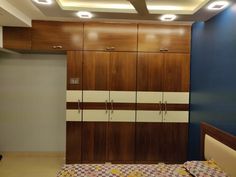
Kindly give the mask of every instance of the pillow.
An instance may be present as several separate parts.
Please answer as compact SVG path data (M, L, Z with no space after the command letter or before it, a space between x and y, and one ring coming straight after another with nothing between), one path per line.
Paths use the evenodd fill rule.
M213 160L209 160L207 161L188 161L184 163L184 166L189 173L196 177L228 177L226 173L222 170L220 168Z

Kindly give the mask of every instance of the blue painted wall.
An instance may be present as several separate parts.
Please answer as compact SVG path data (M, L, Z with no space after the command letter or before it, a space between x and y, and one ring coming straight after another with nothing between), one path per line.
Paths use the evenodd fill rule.
M236 135L236 3L223 12L206 22L198 22L193 25L192 30L192 45L191 68L191 94L190 119L189 152L189 159L199 159L200 153L200 122L204 121L209 123L232 134Z

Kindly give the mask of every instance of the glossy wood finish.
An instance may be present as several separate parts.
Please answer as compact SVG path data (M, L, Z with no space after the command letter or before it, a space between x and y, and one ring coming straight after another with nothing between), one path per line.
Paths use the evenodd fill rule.
M107 140L106 142L107 136L107 123L101 122L83 122L82 139L82 163L102 163L106 162L107 158Z
M83 48L83 23L67 22L45 21L33 21L32 24L32 50L41 51L57 51L78 50L82 50Z
M109 65L110 53L108 52L98 52L92 51L88 52L86 51L84 52L83 65L83 90L109 90Z
M169 54L165 54L164 61L164 77L163 81L164 83L163 90L168 92L187 92L189 91L190 79L190 55L188 54L181 54L167 53Z
M188 149L187 151L188 139L188 123L163 123L162 126L162 136L163 141L162 139L163 152L162 150L163 156L163 160L168 163L182 163L186 161L187 159L187 155Z
M190 53L191 30L190 26L167 25L162 25L144 24L139 24L138 35L138 51L153 52L160 52L161 49L168 49L168 52L186 53Z
M109 123L108 134L108 161L118 163L133 163L135 159L135 123L132 123L116 122L114 123Z
M166 107L167 111L189 111L189 104L167 104ZM165 105L163 104L162 110L166 109L165 108Z
M159 53L139 53L138 55L137 74L137 90L140 91L162 91L162 87L164 68L164 58L163 54Z
M163 137L162 128L162 123L136 123L136 146L135 144L136 149L136 153L135 155L136 159L136 163L146 163L159 162L163 162L163 148L168 148L163 143L163 139L167 137Z
M204 149L205 135L208 135L229 147L235 150L236 150L236 136L230 134L215 127L204 122L202 122L201 125L201 149L200 147L201 153L201 159L204 160L205 160Z
M108 49L109 52L109 50L122 51L137 51L137 26L136 24L132 24L110 23L85 23L84 26L84 50L107 50L107 48L115 47L113 48L115 49Z
M67 90L82 90L82 52L80 51L67 51ZM79 83L78 84L74 84L70 83L71 79L78 79Z
M81 131L82 123L80 122L66 122L66 163L69 164L81 163Z
M31 28L19 27L3 27L3 47L7 49L10 49L20 51L30 51L31 49Z
M136 89L136 53L132 52L111 52L110 65L110 90L123 91L135 91Z
M137 108L135 109L140 110L155 110L159 111L163 110L163 105L161 104L147 103L137 103Z

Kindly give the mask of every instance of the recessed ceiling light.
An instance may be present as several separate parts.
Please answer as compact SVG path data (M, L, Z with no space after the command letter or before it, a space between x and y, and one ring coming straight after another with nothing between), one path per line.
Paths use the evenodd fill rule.
M52 0L32 0L35 2L39 4L46 5L48 5L52 4Z
M77 16L81 18L92 18L92 14L90 12L84 11L79 11L78 13L77 11Z
M207 7L209 10L220 10L226 8L229 4L229 2L225 1L216 1L212 3Z
M161 21L172 21L176 19L176 15L172 14L165 14L164 16L163 14L160 18Z

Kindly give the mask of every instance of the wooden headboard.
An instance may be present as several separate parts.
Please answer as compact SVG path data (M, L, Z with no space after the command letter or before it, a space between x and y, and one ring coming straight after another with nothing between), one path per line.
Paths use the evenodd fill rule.
M219 141L231 148L235 150L236 150L236 136L234 136L215 127L204 122L202 123L201 124L201 159L203 160L205 159L204 152L204 148L205 136L206 134Z
M236 136L234 136L221 130L210 125L206 123L201 123L201 156L202 160L208 160L213 159L228 175L232 176L236 176L236 170L235 166L236 162Z

